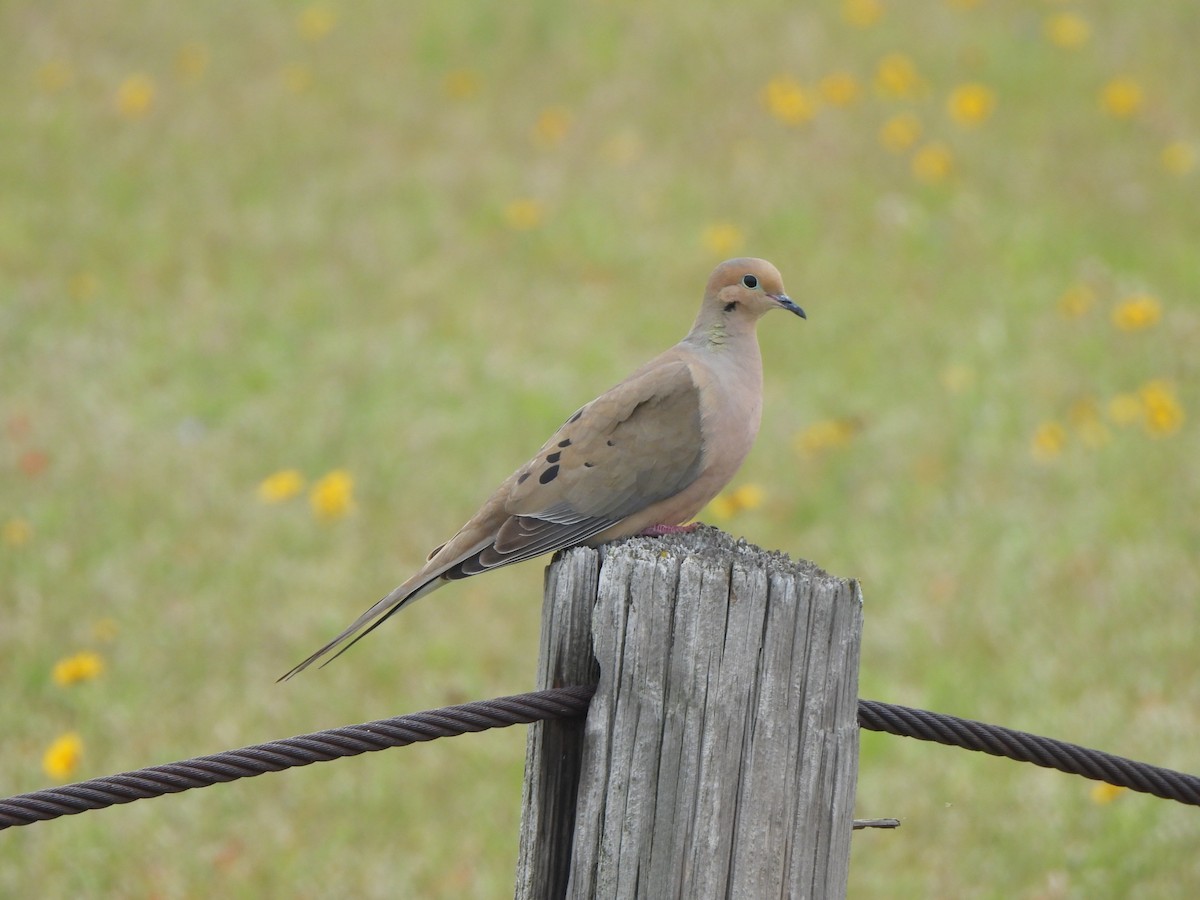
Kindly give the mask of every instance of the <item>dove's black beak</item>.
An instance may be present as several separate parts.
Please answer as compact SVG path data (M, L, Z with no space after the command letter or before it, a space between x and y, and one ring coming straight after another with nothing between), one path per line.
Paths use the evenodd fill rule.
M806 319L807 317L803 309L794 302L785 294L770 294L769 296L778 303L780 307L793 313L802 318Z

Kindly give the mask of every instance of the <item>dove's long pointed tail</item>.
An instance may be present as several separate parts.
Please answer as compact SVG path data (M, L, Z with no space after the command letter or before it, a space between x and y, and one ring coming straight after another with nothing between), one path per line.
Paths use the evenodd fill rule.
M438 574L421 581L417 576L403 583L373 605L338 635L307 658L280 677L277 681L288 680L328 655L333 654L322 666L339 656L406 605L435 590L447 582Z

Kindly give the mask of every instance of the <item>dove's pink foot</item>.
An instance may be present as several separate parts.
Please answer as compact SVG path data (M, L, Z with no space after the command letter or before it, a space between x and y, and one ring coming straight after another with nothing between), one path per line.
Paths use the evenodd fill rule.
M638 536L643 536L656 537L670 534L689 533L693 531L698 527L699 523L694 522L686 525L657 524L641 531Z

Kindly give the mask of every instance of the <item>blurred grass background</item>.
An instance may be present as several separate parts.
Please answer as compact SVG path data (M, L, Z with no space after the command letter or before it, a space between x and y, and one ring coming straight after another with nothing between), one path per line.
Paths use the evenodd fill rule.
M457 585L415 606L330 667L281 686L273 681L405 576L572 410L685 333L711 265L737 253L772 258L810 320L770 317L761 326L767 392L762 436L732 490L705 518L863 582L867 605L860 694L1019 727L1188 771L1200 771L1198 404L1200 400L1200 84L1193 65L1200 27L1193 3L827 0L808 4L451 4L4 3L0 234L0 795L344 724L532 687L542 566L532 563ZM8 896L506 896L515 864L524 732L514 729L329 765L7 832L0 841L0 894ZM900 832L855 836L852 897L1179 897L1200 893L1200 821L1192 809L961 751L864 734L858 795L860 815L902 817Z

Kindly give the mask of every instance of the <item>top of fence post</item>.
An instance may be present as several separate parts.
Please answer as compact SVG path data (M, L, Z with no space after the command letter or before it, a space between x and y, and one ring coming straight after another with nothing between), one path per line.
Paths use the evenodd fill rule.
M609 897L803 896L836 897L845 894L857 763L857 674L862 602L857 585L704 527L692 534L626 541L556 559L547 580L547 605L579 604L581 597L552 596L548 589L563 582L555 567L599 572L593 627L601 678L588 717L570 857L569 890L559 882L542 882L536 896Z

